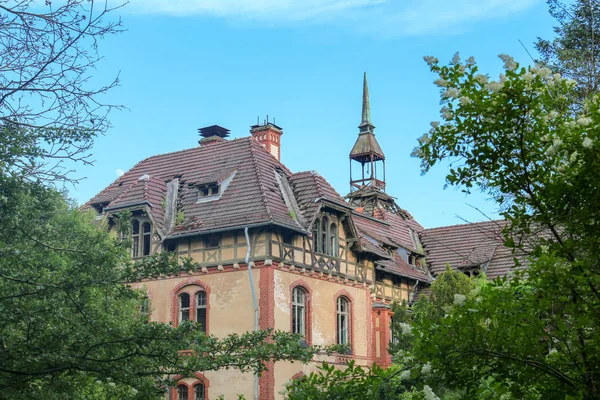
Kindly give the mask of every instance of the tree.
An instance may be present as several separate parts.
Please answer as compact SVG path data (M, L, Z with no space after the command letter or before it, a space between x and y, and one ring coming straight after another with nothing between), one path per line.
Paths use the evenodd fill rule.
M425 338L414 353L431 361L433 368L441 372L440 378L451 387L458 383L471 393L477 392L482 376L488 376L518 398L532 396L547 399L580 398L591 399L600 396L600 311L600 211L598 207L600 155L600 98L594 95L577 111L573 112L572 104L579 99L575 81L566 79L544 67L521 68L510 56L502 55L505 70L497 81L479 73L473 58L462 63L457 55L450 65L441 65L434 57L426 57L432 71L439 76L435 83L441 87L442 121L433 123L430 132L422 137L414 154L421 158L424 173L445 159L452 163L445 181L468 192L475 188L484 191L497 203L503 217L509 222L504 231L506 245L529 256L527 271L514 270L514 277L496 281L469 296L450 310L440 321L413 327L415 334Z
M100 86L91 82L93 71L100 58L98 51L99 39L122 31L120 19L112 19L113 12L121 6L109 8L105 2L100 5L93 1L83 0L68 0L54 3L48 0L43 5L33 0L14 1L0 0L0 94L0 169L25 176L31 179L42 179L50 181L64 181L71 171L68 167L68 160L90 163L90 150L95 136L106 131L109 126L107 115L111 109L120 107L104 103L101 96L118 84L118 79ZM11 156L7 164L6 153Z
M561 0L548 0L550 15L557 20L558 26L554 27L554 31L557 36L551 40L538 38L535 46L540 54L540 62L554 71L577 82L577 87L575 91L577 96L576 106L580 107L585 99L598 92L600 88L600 66L597 61L600 54L600 3L596 0L576 0L567 5Z

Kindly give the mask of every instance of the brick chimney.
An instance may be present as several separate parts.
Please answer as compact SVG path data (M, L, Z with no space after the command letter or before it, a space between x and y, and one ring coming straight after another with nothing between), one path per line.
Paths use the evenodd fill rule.
M273 155L276 159L280 161L280 150L281 146L280 139L283 133L282 128L267 120L261 125L259 124L251 126L250 132L254 140L258 141L263 147Z
M205 146L214 144L226 141L226 137L230 135L230 130L227 129L218 125L213 125L197 129L202 137L199 141L199 146Z

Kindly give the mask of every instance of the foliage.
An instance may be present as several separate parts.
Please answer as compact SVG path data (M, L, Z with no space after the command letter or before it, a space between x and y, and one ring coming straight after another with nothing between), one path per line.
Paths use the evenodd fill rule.
M320 349L303 347L297 336L284 332L263 331L229 335L220 339L205 335L197 324L185 323L176 328L166 324L149 322L141 310L145 300L142 293L129 287L127 283L150 277L179 273L182 267L168 255L160 255L137 264L130 261L126 243L111 237L104 226L94 225L92 215L82 212L66 202L61 194L37 184L4 177L0 180L0 309L3 319L0 329L0 390L3 398L67 398L74 393L118 392L121 399L128 392L130 398L147 398L157 391L157 385L170 384L169 377L178 374L193 376L193 372L233 368L243 371L263 371L263 360L293 359L306 362ZM180 353L183 348L191 353Z
M370 368L357 367L354 361L350 361L347 366L340 368L324 363L319 367L317 372L291 381L286 388L286 398L290 400L324 400L345 399L349 400L358 399L365 400L422 399L422 396L413 397L412 391L404 387L402 380L407 377L401 373L407 370L395 367L384 369L375 365Z
M64 162L68 160L90 163L90 150L94 137L108 128L107 115L111 109L121 107L103 103L102 95L119 83L117 79L103 86L92 83L93 70L100 59L98 51L98 40L122 31L120 21L111 17L115 9L89 0L71 0L60 2L25 0L16 2L0 0L0 58L2 62L0 73L0 169L4 174L8 170L18 175L49 181L64 181L71 171Z
M527 274L517 268L512 279L499 280L471 294L437 321L426 321L413 327L415 334L422 338L415 347L415 354L430 361L447 386L459 384L472 394L480 388L482 377L490 377L517 398L540 397L545 399L582 398L598 398L600 379L600 335L596 327L600 325L600 211L597 200L600 196L599 168L600 164L600 97L592 96L579 111L573 111L572 104L577 101L576 83L542 67L521 68L512 58L502 55L506 70L496 82L481 74L472 58L461 64L458 54L450 65L441 66L435 57L426 58L433 72L440 76L436 82L442 89L442 123L434 122L430 133L422 137L415 152L421 159L424 173L444 159L452 162L446 181L468 192L477 188L487 193L497 204L508 223L504 231L506 245L529 257Z
M581 107L585 99L598 92L600 83L600 67L596 61L600 52L600 4L597 0L576 0L568 3L558 0L547 0L551 16L557 20L558 26L554 27L554 31L557 36L553 40L538 39L535 46L541 57L540 62L553 70L577 82L575 93L577 97L576 106Z

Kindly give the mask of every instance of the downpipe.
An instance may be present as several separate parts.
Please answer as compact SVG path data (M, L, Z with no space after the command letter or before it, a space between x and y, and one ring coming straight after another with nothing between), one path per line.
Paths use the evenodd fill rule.
M249 260L251 250L251 246L249 236L249 228L245 226L245 237L247 246L247 250L245 258L245 262L247 266L250 286L253 301L255 321L255 332L259 330L259 310L258 305L251 266ZM258 373L254 373L254 400L259 400L259 377Z

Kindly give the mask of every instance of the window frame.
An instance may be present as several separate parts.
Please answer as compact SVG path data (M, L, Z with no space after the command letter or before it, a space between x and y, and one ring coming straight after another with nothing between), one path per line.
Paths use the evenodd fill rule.
M130 237L132 242L130 252L132 259L140 259L152 255L153 233L153 223L149 218L143 217L134 217L131 221L131 233ZM137 225L137 234L136 231L136 223Z
M197 322L198 310L198 295L201 291L204 293L205 305L202 307L205 311L204 315L205 321L202 325L202 329L207 335L209 334L210 320L210 309L211 305L210 298L210 288L206 283L196 279L191 278L182 282L173 289L171 293L171 322L176 328L181 322L181 304L179 299L182 294L188 295L190 300L189 315L189 320L193 322Z
M290 322L290 332L294 333L294 292L296 289L304 291L304 297L305 301L304 306L304 333L303 337L308 345L312 345L312 290L306 282L302 280L294 281L290 286Z
M341 345L345 345L350 346L350 302L346 296L342 295L337 297L336 302L336 344ZM342 309L342 305L345 305L345 310ZM342 340L343 337L346 340ZM345 332L345 338L344 335L344 330Z
M196 400L196 386L203 386L204 390L204 395L203 400L207 400L209 397L209 392L210 382L201 372L196 372L193 376L189 376L177 375L172 379L178 384L170 389L169 400L179 400L179 394L177 389L181 386L186 387L187 391L187 396L184 400ZM186 378L190 378L194 380L191 384L181 380Z
M336 318L335 319L335 336L334 340L336 344L340 344L339 341L339 325L338 327L339 320L338 307L338 303L340 299L344 299L347 303L348 310L346 314L347 318L347 342L345 345L350 349L349 354L345 355L352 357L354 353L354 299L352 295L346 290L342 289L335 294L334 299L334 303L333 305Z

